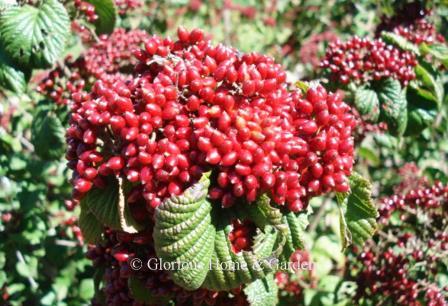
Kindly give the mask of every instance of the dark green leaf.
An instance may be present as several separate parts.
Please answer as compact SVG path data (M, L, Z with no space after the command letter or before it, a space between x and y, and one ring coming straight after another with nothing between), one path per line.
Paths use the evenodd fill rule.
M437 115L438 111L438 102L436 97L431 93L425 89L417 88L413 86L409 86L407 90L407 99L409 104L408 111L408 125L406 130L405 135L418 135L422 131L433 123Z
M388 125L388 130L394 135L402 135L406 129L407 123L407 102L405 94L401 87L400 82L396 80L390 78L383 81L378 91L379 96L379 100L381 104L381 116L384 118Z
M36 115L33 121L32 128L32 142L34 145L36 154L43 159L50 160L60 159L64 155L66 141L65 140L65 135L64 128L58 117L56 117L54 113L49 112L45 109L41 109Z
M10 58L22 65L28 68L45 68L51 66L61 55L65 47L66 41L69 34L70 24L69 17L63 5L58 0L43 0L38 8L29 5L9 7L3 13L0 17L0 41L5 47L5 51Z
M110 0L85 0L92 4L95 8L95 12L98 16L98 20L94 23L96 30L97 34L110 34L113 30L115 26L117 18L117 13L114 1Z
M95 244L99 242L104 228L102 224L98 220L88 209L88 207L82 207L78 223L80 227L83 234L84 240L88 243Z
M354 102L357 109L364 118L373 122L377 122L380 112L379 101L378 96L375 91L368 89L360 88L355 91L355 98Z
M17 68L4 53L0 47L0 86L9 90L13 91L17 93L21 93L25 91L27 82L25 73Z
M107 187L102 189L94 188L87 193L82 199L81 204L82 209L87 209L87 213L89 212L94 215L101 224L116 230L121 230L130 233L136 233L142 228L132 217L130 213L129 207L126 202L124 192L122 186L122 180L111 176L107 181Z

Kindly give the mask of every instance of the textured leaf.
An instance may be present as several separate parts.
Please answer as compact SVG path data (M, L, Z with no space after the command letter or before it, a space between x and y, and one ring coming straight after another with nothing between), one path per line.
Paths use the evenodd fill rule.
M81 211L78 223L83 234L84 240L88 243L95 244L99 242L101 238L101 235L103 231L103 226L93 214L86 208L82 208Z
M389 32L382 32L381 35L384 41L390 44L392 44L396 46L405 51L408 51L412 52L417 55L420 55L420 51L418 47L403 37L397 34Z
M32 142L34 145L36 154L43 159L50 160L60 159L64 155L66 141L65 140L65 135L64 128L58 117L47 109L41 109L34 118L32 126Z
M246 294L248 302L252 306L274 306L278 304L278 288L272 273L265 278L256 280L248 285L244 288L244 293Z
M92 4L95 8L95 12L99 18L94 23L96 30L97 34L110 34L113 30L115 26L117 18L117 11L114 2L111 0L85 0Z
M114 177L108 177L107 184L107 188L100 189L98 188L94 188L87 193L81 201L82 209L86 209L103 225L115 230L121 230L130 233L135 233L142 228L132 217L125 199L121 180Z
M38 8L29 5L9 7L3 13L0 17L0 41L5 47L5 51L10 58L22 65L28 68L45 68L51 66L61 55L64 50L70 27L69 17L63 5L58 0L43 0Z
M361 245L374 234L377 228L376 218L378 217L378 213L371 197L371 185L369 181L365 179L357 173L353 173L350 178L350 192L345 194L337 193L337 199L341 212L340 216L341 220L341 228L343 247L344 250L351 242L352 239L355 244Z
M228 290L236 288L242 284L251 282L257 279L264 278L268 274L274 271L271 260L277 237L275 232L272 227L268 226L264 233L260 231L254 240L253 252L242 251L236 254L232 251L231 244L228 238L231 228L229 220L219 217L220 221L216 221L217 227L213 252L210 266L210 270L202 287L212 290Z
M381 104L381 114L384 118L388 124L388 128L392 135L402 135L406 129L407 123L407 102L405 94L401 87L399 80L389 79L385 79L382 83L379 89L379 100Z
M420 45L420 50L425 54L430 54L435 58L441 61L445 68L448 68L448 47L444 44L438 44L440 43L428 45L424 43Z
M286 242L283 251L283 258L288 261L293 252L294 252L298 249L305 249L305 244L303 239L305 230L309 223L308 218L309 213L302 213L298 214L291 212L289 212L283 216L283 220L287 227L288 228Z
M182 269L174 269L170 271L173 281L179 285L189 290L193 290L199 288L204 281L208 272L208 265L212 255L215 238L215 227L212 225L210 212L212 208L211 203L206 199L210 182L206 176L196 184L189 188L180 196L174 196L162 203L156 210L155 219L156 221L153 234L156 252L159 257L168 262L191 263L191 264Z
M279 211L270 207L269 201L264 197L252 205L239 211L222 209L219 205L213 205L207 200L208 188L210 183L208 177L204 176L198 183L189 188L180 196L174 196L162 203L156 210L154 232L153 236L157 255L165 261L183 263L183 268L170 271L173 281L190 291L201 287L213 290L229 290L238 287L242 284L263 278L274 270L271 260L276 254L281 252L285 239L284 235L287 228L281 221L281 216ZM232 229L232 218L247 218L253 219L258 228L252 251L243 251L236 254L232 251L232 247L228 236ZM277 246L277 251L273 248Z
M377 121L380 113L379 102L378 96L375 91L368 89L360 88L355 91L355 98L354 102L357 109L364 118L373 122Z
M0 86L9 90L13 91L17 93L21 93L25 91L27 82L26 74L22 71L18 69L4 53L4 52L0 47Z

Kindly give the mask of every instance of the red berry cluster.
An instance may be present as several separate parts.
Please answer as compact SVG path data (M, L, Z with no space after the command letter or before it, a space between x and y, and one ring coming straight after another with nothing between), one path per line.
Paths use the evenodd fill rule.
M297 249L290 257L289 266L290 270L283 270L276 272L275 277L276 282L284 297L282 298L289 302L288 304L294 304L303 299L303 288L316 288L318 280L314 273L309 252L308 251Z
M46 96L56 103L61 105L68 104L70 99L71 93L82 91L85 85L85 80L81 76L77 67L76 63L71 56L67 56L64 62L64 66L57 64L55 68L46 75L39 83L37 87L38 92ZM70 67L68 71L65 71L64 67Z
M135 72L140 76L129 82L100 80L93 87L90 95L82 94L73 95L71 125L67 132L69 147L67 155L70 167L75 170L74 185L78 197L92 188L92 182L101 187L101 177L115 173L123 176L132 182L139 182L144 186L143 195L152 208L158 206L164 198L174 194L179 194L198 179L204 172L214 168L214 183L209 196L229 208L237 199L245 197L251 203L260 193L269 192L277 205L287 204L290 211L301 211L310 197L335 190L341 192L348 191L347 175L351 173L353 161L353 139L351 135L355 122L348 105L344 103L339 95L330 93L320 86L312 86L304 96L297 90L288 90L285 71L269 57L255 53L243 54L236 50L222 45L213 46L201 30L187 31L181 27L178 32L179 40L175 42L154 36L136 54L140 61Z
M358 303L367 300L375 302L380 301L380 297L387 297L389 302L399 305L411 305L418 306L422 305L443 306L448 305L447 287L443 288L437 287L434 277L440 273L439 267L442 263L443 258L447 256L448 244L448 235L441 232L430 240L426 241L427 245L421 245L423 241L412 234L406 233L398 237L397 241L387 243L381 242L374 248L366 248L358 257L358 268L354 270L357 289L355 299ZM444 247L434 247L441 241ZM415 278L416 272L420 273L420 277ZM437 255L431 254L431 249L437 253ZM421 271L417 271L419 266L422 267Z
M448 204L448 185L444 185L440 182L436 182L433 186L429 187L418 188L411 190L405 194L397 194L387 198L385 198L381 201L379 209L380 217L386 222L394 211L403 211L410 208L417 208L430 209L447 206Z
M394 194L406 194L413 190L423 189L428 188L431 186L427 177L421 175L423 171L418 167L416 163L412 162L408 162L410 163L406 163L398 169L398 174L400 178L400 182L393 187Z
M382 22L378 26L376 30L376 36L380 36L383 31L393 32L400 35L415 44L422 44L420 43L432 44L438 42L444 42L445 40L443 36L438 33L434 25L430 20L430 16L432 15L432 11L424 7L424 2L417 1L412 3L403 2L401 7L395 10L395 15L391 17L382 18Z
M275 275L275 280L280 290L288 295L293 295L296 299L298 302L303 291L303 289L299 284L298 282L292 279L292 275L287 272L283 271L278 271Z
M338 41L330 44L328 48L324 60L320 63L321 68L327 69L331 79L342 84L348 84L349 82L364 83L379 80L390 77L398 80L405 85L416 77L413 68L417 65L417 61L413 53L406 51L401 51L393 46L385 44L381 39L373 40L365 38L354 37L345 42Z
M114 2L116 6L118 9L118 13L121 15L125 15L131 11L132 11L142 6L143 6L143 2L140 0L114 0Z
M409 41L413 43L418 45L424 43L429 44L433 44L438 42L441 43L445 42L444 36L438 33L435 27L432 23L425 19L419 19L412 24L407 26L400 25L393 29L393 32L405 38Z
M92 23L99 19L97 14L96 14L94 5L88 2L80 0L74 0L74 5L77 10L82 14L86 16L88 22Z
M383 250L380 254L376 255L369 251L361 253L358 258L364 268L358 273L356 281L358 285L356 300L380 294L384 296L388 296L390 300L399 305L421 305L412 303L417 301L418 293L418 284L408 276L408 268L409 262L403 254L396 254L389 250Z
M418 169L414 164L403 166L401 173L414 171L413 179L421 182L422 186L415 188L415 184L405 185L407 178L395 189L402 192L382 200L380 206L380 235L375 236L373 241L368 241L361 253L355 250L358 260L350 260L348 270L358 285L356 297L357 304L364 304L367 300L374 304L380 302L385 304L392 303L399 305L423 305L444 306L448 305L448 287L443 288L437 287L437 276L446 272L446 266L444 260L448 255L448 186L438 183L428 188L428 182L415 174ZM390 219L392 212L396 218ZM393 222L399 218L400 222ZM386 300L380 297L389 297Z
M253 240L256 233L256 227L254 223L248 220L241 221L236 219L232 223L232 230L229 234L229 240L232 245L232 249L234 253L238 253L242 251L250 251L252 247L254 241Z
M70 99L71 94L81 92L86 86L90 87L93 81L107 75L111 75L116 78L127 79L132 71L132 67L137 63L132 54L132 50L140 48L145 40L149 39L149 35L144 31L138 30L127 31L119 27L109 36L104 35L100 36L99 41L95 43L78 58L74 60L70 56L65 59L63 66L59 65L53 70L49 74L38 86L37 90L50 98L57 103L62 104L67 104Z

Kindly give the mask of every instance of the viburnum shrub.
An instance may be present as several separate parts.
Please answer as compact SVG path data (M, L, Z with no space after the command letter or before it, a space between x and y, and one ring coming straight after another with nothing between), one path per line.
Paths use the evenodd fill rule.
M106 300L113 305L127 305L137 299L142 286L147 294L157 299L176 299L177 303L220 304L220 300L253 304L254 296L261 290L267 291L271 304L275 304L277 287L273 273L278 269L271 261L295 261L294 252L305 247L301 234L305 226L308 202L313 197L334 192L341 198L348 197L353 192L375 213L368 200L370 186L359 175L352 175L354 153L352 132L356 122L350 108L337 93L329 92L319 84L301 82L295 87L286 82L286 72L270 57L253 52L245 53L221 44L214 45L200 29L189 31L179 27L177 41L153 35L145 40L144 48L133 51L138 61L132 73L123 78L102 70L89 92L83 90L72 93L70 106L71 118L66 134L68 146L66 157L72 170L73 198L71 205L81 203L80 225L87 241L97 245L88 256L106 268ZM132 269L131 261L137 258L148 259L157 257L169 262L186 261L200 267L193 270L159 271ZM108 238L107 261L101 263L104 240L101 236L105 229ZM374 230L370 223L359 237L361 242ZM222 266L223 262L244 266L228 272Z
M400 183L401 193L382 199L379 207L380 219L383 225L380 229L381 235L373 242L369 243L360 251L356 252L358 260L351 262L350 266L354 268L351 272L357 284L356 299L359 303L367 301L382 303L392 302L399 305L424 305L441 306L446 305L448 288L439 285L438 275L446 270L445 260L448 254L447 218L448 214L448 187L438 181L431 186L425 181L421 181L416 185L414 181L410 187ZM399 226L396 220L402 221L405 226Z
M414 54L406 51L402 51L397 48L387 44L380 39L372 40L365 38L354 37L345 42L339 41L330 44L325 55L325 57L321 63L321 67L328 70L331 79L342 84L347 84L353 82L360 84L386 78L392 78L398 80L404 85L415 78L415 74L413 68L418 64Z
M156 208L167 196L180 194L205 172L213 169L215 182L208 195L226 207L232 206L237 199L243 198L252 203L261 193L269 193L278 205L286 204L289 210L296 212L302 210L310 197L333 191L345 192L349 190L347 176L351 173L353 162L353 141L351 132L355 122L349 108L337 94L329 93L320 85L310 87L304 95L297 89L288 89L285 72L268 57L254 53L242 54L236 50L222 45L213 46L200 30L187 31L181 28L178 32L179 40L175 42L154 36L145 43L145 49L135 52L141 63L136 67L137 77L129 82L103 79L95 83L90 94L73 94L71 125L67 132L69 167L75 170L73 180L75 190L74 197L79 199L95 185L104 186L104 177L113 174L120 175L133 183L140 182L141 193L151 208Z
M448 115L446 111L448 75L447 16L443 1L363 1L355 6L350 1L239 1L45 0L1 1L0 19L0 304L5 306L34 305L114 305L121 306L182 305L288 306L293 305L448 305L447 196ZM202 28L187 30L179 25Z

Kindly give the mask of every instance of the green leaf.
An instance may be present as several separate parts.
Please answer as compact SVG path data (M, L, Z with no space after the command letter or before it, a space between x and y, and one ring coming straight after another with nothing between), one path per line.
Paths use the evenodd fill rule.
M423 84L423 86L430 90L430 91L436 98L439 106L443 101L444 95L443 82L440 80L438 72L433 69L428 63L423 63L416 66L415 71L417 79Z
M357 109L364 118L373 122L377 122L380 112L379 101L378 96L375 91L368 89L358 88L355 93L355 97L354 101Z
M385 120L387 122L389 131L394 135L402 135L406 129L407 123L407 102L405 94L401 87L400 82L396 80L390 78L384 80L381 84L379 90L378 89L379 100L381 104L381 115Z
M361 245L374 234L377 228L376 218L378 217L378 213L371 197L371 185L369 181L365 179L357 173L353 173L350 177L350 192L344 194L340 193L336 193L338 205L340 208L341 232L342 236L343 248L345 250L352 240L356 244Z
M420 55L420 51L418 47L403 37L397 34L389 32L382 32L381 35L383 40L387 43L392 44L396 46L405 51L409 51L412 52L417 55Z
M168 262L192 263L183 269L175 269L170 271L173 281L179 285L189 290L193 290L199 288L206 278L208 271L208 265L212 255L215 236L215 228L212 224L211 217L212 204L206 199L210 182L207 176L205 177L196 184L189 188L180 196L174 196L167 200L157 207L155 215L156 222L153 235L156 252L159 257Z
M128 233L136 233L143 228L132 218L129 207L126 202L121 178L118 178L110 176L107 180L106 189L94 188L85 195L81 201L81 208L86 210L87 218L89 212L103 225L111 228L111 229L124 231ZM89 224L95 228L99 225Z
M78 223L83 234L84 240L88 243L95 244L99 242L101 238L101 235L103 231L103 226L98 220L93 213L90 212L88 207L82 207Z
M358 156L363 158L370 162L370 163L372 166L377 167L381 164L381 161L378 155L373 149L366 147L359 147L358 150Z
M65 140L65 130L60 120L54 113L50 112L46 109L41 109L36 115L33 120L32 127L32 138L31 140L34 145L36 154L44 160L54 160L59 159L64 155L66 141Z
M58 0L43 0L38 8L29 5L9 7L3 13L0 17L0 41L3 45L8 56L21 65L28 68L46 68L50 66L62 55L70 29L70 22L69 17L63 5Z
M270 274L263 279L259 279L249 284L244 288L244 292L250 305L251 306L274 306L278 304L278 288L274 278L273 274Z
M448 68L448 48L445 44L441 44L437 43L428 45L425 43L420 44L420 49L423 54L429 54L440 61L441 61L445 68Z
M283 216L283 221L287 226L288 229L286 242L283 251L283 260L289 261L290 256L298 249L305 249L305 243L303 239L305 232L305 230L309 223L308 220L309 213L301 213L297 214L292 212L289 212Z
M228 290L236 288L242 284L249 283L257 279L263 278L274 270L271 259L277 259L286 240L285 234L288 228L282 222L281 216L278 210L270 207L270 203L265 196L252 205L241 205L245 208L230 210L221 208L220 205L213 205L207 200L208 188L210 184L209 178L206 174L200 181L188 189L181 196L174 196L162 203L156 210L154 231L153 236L157 255L166 262L182 263L183 268L169 271L174 282L188 290L194 290L201 287L211 290ZM258 228L251 251L233 252L231 243L228 237L232 229L232 222L234 218L243 219L249 218L254 221Z
M408 125L405 134L406 136L413 135L419 135L422 131L433 123L437 115L439 106L437 99L433 94L428 91L424 89L410 85L407 90L407 99L409 104L408 111Z
M13 91L17 93L21 93L26 90L27 78L24 72L18 69L4 53L4 52L0 47L0 86L6 89Z
M97 34L109 34L113 32L117 19L117 11L113 0L85 0L91 4L95 7L95 12L99 18L94 23L96 30Z
M85 279L81 281L80 286L80 297L85 300L89 300L93 298L95 290L94 289L94 283L92 279Z
M303 93L305 94L308 90L310 86L309 82L303 81L297 81L295 85L296 85L296 87L300 89L302 92Z

